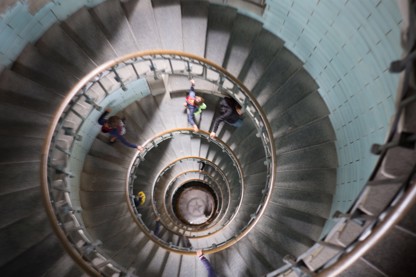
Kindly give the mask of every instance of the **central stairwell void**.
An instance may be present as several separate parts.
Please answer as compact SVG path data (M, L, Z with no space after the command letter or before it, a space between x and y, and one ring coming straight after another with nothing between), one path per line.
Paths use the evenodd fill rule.
M60 228L55 229L62 238L70 238L66 246L73 251L72 255L85 257L90 271L113 271L123 273L147 270L147 275L163 273L162 269L168 256L178 267L186 256L194 254L196 250L202 249L207 253L217 253L238 244L244 245L247 235L259 228L280 230L282 238L293 236L293 229L271 218L269 222L259 222L273 198L281 208L296 210L284 202L285 196L272 195L275 182L275 139L268 119L255 99L244 85L222 68L202 58L179 52L153 51L129 55L99 67L78 83L65 99L47 139L52 142L46 146L44 175L45 193L49 191L48 199L50 214L57 213L52 219ZM143 140L146 135L150 138L142 144L146 150L140 153L121 148L116 151L98 132L97 120L105 106L118 107L128 122L129 133ZM185 123L186 117L183 110L184 96L176 97L178 93L174 91L153 95L151 87L164 82L169 86L173 82L187 84L190 76L196 79L209 107L200 118L201 131L195 133L189 129L172 128ZM206 131L210 128L219 94L231 96L241 103L245 111L244 125L236 130L225 127L218 135L222 138L211 139ZM190 181L206 185L212 200L208 201L201 197L182 196L181 204L177 203L177 191L191 188ZM189 215L194 204L198 209L209 210L209 219L197 224L184 222L184 214ZM144 206L135 206L133 199L138 191L143 191L148 197ZM308 233L300 243L306 248L315 243ZM295 192L288 191L289 199L299 199L294 193L303 194L299 187ZM319 205L330 205L331 197L319 199ZM187 269L192 275L202 269L197 266ZM140 250L149 251L151 255L132 255ZM324 226L326 210L322 209L322 219L319 226ZM111 92L112 78L120 85ZM154 233L155 224L161 225L161 232ZM163 120L166 115L174 115L170 120ZM140 99L130 104L132 96ZM102 217L115 212L116 217ZM321 234L318 226L315 239ZM187 211L178 216L179 209ZM108 222L117 227L109 229ZM274 265L269 261L269 270ZM246 247L253 247L248 241ZM320 153L326 153L323 147Z

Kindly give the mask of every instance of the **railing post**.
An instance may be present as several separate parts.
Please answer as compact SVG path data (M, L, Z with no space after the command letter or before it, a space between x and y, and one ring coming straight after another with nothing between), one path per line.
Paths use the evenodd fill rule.
M122 79L118 73L115 67L113 67L109 70L115 74L115 75L114 79L119 83L123 91L127 91L127 88L124 83Z
M284 262L290 265L295 273L300 277L306 277L315 276L315 274L309 270L302 260L298 261L296 261L296 259L294 256L290 255L286 255L283 259Z
M93 106L95 110L96 109L98 111L102 111L103 108L97 104L96 104L95 100L91 98L86 94L85 93L83 94L86 99L85 102Z

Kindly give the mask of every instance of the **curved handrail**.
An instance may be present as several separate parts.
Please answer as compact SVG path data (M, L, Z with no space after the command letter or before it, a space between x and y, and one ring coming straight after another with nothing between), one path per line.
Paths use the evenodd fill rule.
M230 220L231 221L236 215L238 210L240 209L243 199L245 187L243 176L243 173L241 165L234 153L229 146L219 139L213 140L212 141L209 137L209 133L201 130L197 133L201 134L205 134L205 138L210 141L214 142L227 152L230 156L234 163L234 165L237 169L237 170L239 177L239 182L241 189L240 195L238 196L239 200L239 202L238 206L234 215ZM165 167L165 168L169 168L176 164L177 163L186 159L196 159L200 160L202 158L198 157L188 156L189 157L185 157L179 158L175 160ZM184 128L191 132L193 132L193 128ZM210 165L215 164L210 161L206 159L205 159ZM159 172L158 176L161 176L163 174L163 170ZM227 204L230 204L231 198L229 198L229 203ZM229 189L230 185L229 183L227 187ZM218 168L218 166L215 167ZM221 172L223 171L218 171Z
M204 58L194 55L178 51L156 50L138 52L129 54L109 61L96 68L80 80L70 91L62 101L60 105L56 110L50 123L41 155L41 166L40 164L42 194L48 217L57 236L68 252L83 269L93 275L97 274L96 270L84 260L80 260L76 251L68 240L63 232L59 219L58 219L52 203L50 185L48 173L51 148L63 122L62 117L67 111L67 107L72 107L73 99L79 99L84 95L86 102L92 105L94 109L100 110L102 108L96 104L93 99L89 98L85 93L92 85L97 83L101 86L101 78L111 73L117 74L117 70L135 63L152 61L152 59L170 59L203 66L203 73L199 77L207 79L207 71L213 71L218 73L222 81L220 87L228 94L232 96L246 106L247 112L254 121L257 129L262 140L266 155L268 176L266 182L266 187L262 202L267 203L258 210L257 215L240 235L237 241L245 236L254 226L264 212L271 195L273 187L276 164L275 154L275 149L272 130L265 115L256 100L250 93L248 89L236 78L227 72L226 70ZM222 86L225 80L232 84L232 88L227 89ZM121 89L125 89L125 82L118 80ZM156 78L157 75L156 69L151 68ZM169 62L173 73L174 73L172 62ZM104 92L108 95L108 91L103 87ZM77 114L73 111L78 116L82 119L82 115ZM72 141L71 150L74 143Z
M365 240L356 243L351 251L342 255L336 263L322 270L318 276L335 276L345 270L369 250L385 236L392 227L398 223L416 202L416 183L414 179L414 175L416 171L414 167L412 172L409 172L409 176L405 182L401 184L401 189L395 196L390 204L379 216L383 214L383 219L374 228ZM397 89L398 99L398 104L387 137L384 147L380 146L381 154L369 180L377 179L377 175L382 167L382 164L385 160L390 147L401 145L394 143L395 137L399 135L406 119L404 111L410 103L415 101L415 94L410 85L412 78L414 82L414 71L415 73L414 58L415 53L414 46L415 42L414 31L407 26L407 30L402 30L402 36L406 31L408 40L403 46L403 50L406 57L402 60L406 61L401 81ZM415 2L410 3L405 16L412 23L409 25L413 27L416 21ZM361 197L364 192L363 189L356 202L360 201ZM414 122L411 122L412 126L414 126ZM408 94L413 93L413 95Z
M230 195L231 195L229 182L222 170L214 163L209 160L208 159L195 156L187 156L175 160L175 161L169 164L159 172L158 176L162 176L166 174L168 170L172 169L176 163L179 163L186 160L195 160L202 161L208 165L214 168L215 172L219 173L224 183L227 190L227 196L228 202L226 206L229 207L231 202L231 200ZM222 217L225 215L226 211L222 210L220 214L223 213ZM158 208L153 205L153 209L156 210ZM155 181L158 182L158 180Z
M193 160L203 161L205 163L214 168L216 172L220 174L222 179L225 183L228 191L228 194L230 194L229 187L230 185L228 179L226 178L224 173L216 164L205 158L200 157L196 156L184 156L186 157L179 158L174 161L170 163L166 166L160 171L158 176L160 176L166 174L167 170L168 170L173 167L174 164L188 159Z
M70 103L72 99L83 86L92 78L110 66L114 65L114 61L110 61L97 68L80 80L63 100L60 105L54 113L45 138L41 154L40 175L42 196L45 209L53 230L66 251L83 270L92 276L101 276L101 274L90 264L85 261L81 256L79 252L74 249L73 245L69 242L56 217L55 209L54 209L50 195L48 175L48 171L49 153L55 132L55 130L59 123L61 114L63 114L66 108Z
M180 173L175 176L173 176L166 187L164 195L169 195L170 203L172 203L174 192L180 187L183 182L180 182L179 186L177 183L179 180L186 179L185 183L192 180L198 180L198 178L191 178L187 175L202 175L208 178L212 182L207 182L207 180L199 179L201 182L207 185L213 190L217 193L219 192L220 197L216 200L220 203L219 207L223 206L222 205L222 201L218 199L223 199L223 193L221 189L218 187L220 187L213 179L209 174L208 172L199 170L189 170ZM165 210L169 211L173 210L171 206L169 210L164 203ZM205 227L204 230L207 228L209 227ZM169 190L169 193L166 191ZM200 231L202 230L197 230Z
M338 276L342 272L350 266L361 257L384 237L392 227L398 223L404 216L413 206L416 202L416 183L412 182L411 186L404 196L402 200L393 208L389 212L389 214L384 218L383 223L378 225L365 240L357 243L352 251L342 256L337 262L337 263L325 269L319 273L319 276L326 277L334 276Z
M217 200L220 204L218 205L218 209L221 209L222 205L223 193L221 189L216 186L218 186L212 176L210 176L208 172L199 170L190 170L178 174L178 175L172 177L172 180L169 182L168 187L170 187L180 179L181 179L183 175L187 177L186 182L188 182L194 180L199 180L201 179L194 178L190 178L186 175L194 174L192 175L202 175L208 178L212 182L208 182L205 180L201 180L202 182L208 186L218 194L218 190L220 195ZM189 235L193 238L201 238L204 236L192 234L194 235ZM190 228L192 230L186 230L184 231L195 232L200 232L203 230L194 230ZM175 188L172 189L176 190L179 186L180 187L183 182L182 181L179 185L175 185ZM180 231L176 231L172 230L172 232L179 234ZM206 229L210 227L204 227L203 231L208 230ZM170 201L171 203L173 194L171 194ZM169 213L168 212L168 216L171 217ZM208 224L212 226L213 223ZM178 228L181 229L181 227Z
M190 182L198 182L208 186L211 187L210 184L210 182L205 181L207 180L202 180L199 178L190 178L185 180L184 180L180 182L177 186L178 188ZM198 237L192 236L193 240L194 239ZM173 181L176 182L176 181L177 180ZM191 228L193 229L192 226Z
M145 149L143 153L139 152L135 153L132 159L127 172L127 178L125 194L126 201L131 202L130 191L129 187L134 180L131 176L140 163L140 159L144 158L145 154L152 148L157 146L153 142L159 139L158 143L167 139L171 139L173 134L195 134L205 138L211 142L216 144L228 154L237 170L239 177L240 175L241 196L239 196L239 204L236 210L228 221L229 222L238 215L238 210L241 206L243 200L244 190L244 181L242 168L237 158L232 150L223 142L219 139L212 140L209 136L208 132L201 130L194 132L192 128L175 128L160 133L147 140L142 145ZM132 203L128 206L131 214L134 220L138 225L139 227L143 227L142 223L137 217L137 215ZM189 156L178 158L169 164L164 168L170 168L176 163L184 159L191 159L191 158L200 160L200 157L195 157ZM222 244L223 249L232 245L237 242L236 237L231 237L232 242ZM170 246L163 245L163 244L159 238L153 238L154 241L168 250L173 250ZM155 237L145 228L141 228L150 238ZM188 254L189 250L179 250L175 249L174 251L180 253L184 252ZM162 175L163 169L159 172L158 176ZM154 204L152 201L153 209L156 210ZM208 248L205 252L209 252ZM150 196L153 200L153 195Z
M135 153L130 164L128 168L127 174L126 191L126 198L130 200L129 187L134 180L132 180L132 175L135 170L135 168L139 166L141 158L142 160L147 152L151 149L157 146L153 142L160 138L159 143L165 140L173 138L171 135L180 134L191 134L198 135L205 138L209 141L214 143L226 152L232 160L233 164L236 168L239 176L239 183L241 187L241 196L239 196L240 202L239 206L241 205L242 197L244 194L244 180L242 167L238 159L234 153L228 145L218 138L214 140L211 139L208 132L201 130L194 132L192 128L175 128L160 133L145 141L142 145L145 149L144 152L139 152ZM186 159L194 159L203 161L215 168L217 172L219 172L224 180L226 180L229 195L230 193L229 189L230 185L227 179L222 171L217 165L209 160L201 157L193 156L187 156L178 158L167 165L156 175L161 177L166 169L168 169L178 162L182 161ZM151 199L153 199L153 189L152 191ZM154 211L157 208L153 207Z
M49 195L49 191L46 186L41 186L43 197L43 202L46 209L45 209L53 230L61 242L63 246L66 251L73 259L85 272L91 276L102 276L96 269L86 262L67 240L67 238L60 226L56 223L55 214L54 208L52 207L51 200ZM42 183L48 183L48 175L46 170L42 170L42 165L41 167L41 175ZM42 153L41 158L41 164L47 164L48 156ZM44 149L48 146L44 145ZM47 142L44 143L47 144Z

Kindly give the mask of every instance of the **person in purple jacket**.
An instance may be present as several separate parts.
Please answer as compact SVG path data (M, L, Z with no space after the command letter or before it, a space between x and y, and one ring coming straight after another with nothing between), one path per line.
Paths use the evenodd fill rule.
M116 142L116 140L118 140L128 147L132 148L136 148L137 150L142 151L144 147L128 142L123 136L126 132L125 126L123 121L117 116L112 116L107 119L106 120L106 116L112 111L110 109L106 109L103 114L102 114L98 120L98 124L102 125L101 131L104 133L109 133L110 137L109 142L112 143Z
M197 250L197 252L196 253L200 260L203 264L206 269L207 269L208 273L208 277L215 277L217 276L212 266L209 261L204 255L202 250Z

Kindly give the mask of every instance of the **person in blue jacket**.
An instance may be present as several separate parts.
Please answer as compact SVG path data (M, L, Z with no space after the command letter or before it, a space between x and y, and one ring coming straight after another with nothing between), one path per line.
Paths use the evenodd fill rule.
M125 139L123 135L126 133L126 129L124 124L120 117L116 116L112 116L107 119L106 120L106 116L111 112L111 109L106 109L103 114L102 114L98 120L98 124L102 125L101 131L104 133L109 133L110 137L109 142L112 143L116 142L116 140L118 140L128 147L132 148L136 148L137 150L142 151L144 147L129 142Z
M196 95L194 87L195 85L195 81L191 79L191 87L187 95L184 105L187 109L187 114L188 122L193 128L196 133L200 130L195 122L195 114L200 113L201 109L205 109L207 105L204 105L204 99L201 97Z
M196 253L198 257L203 264L206 269L207 269L208 273L208 277L215 277L217 276L212 266L209 261L204 255L202 250L197 250L197 252Z

